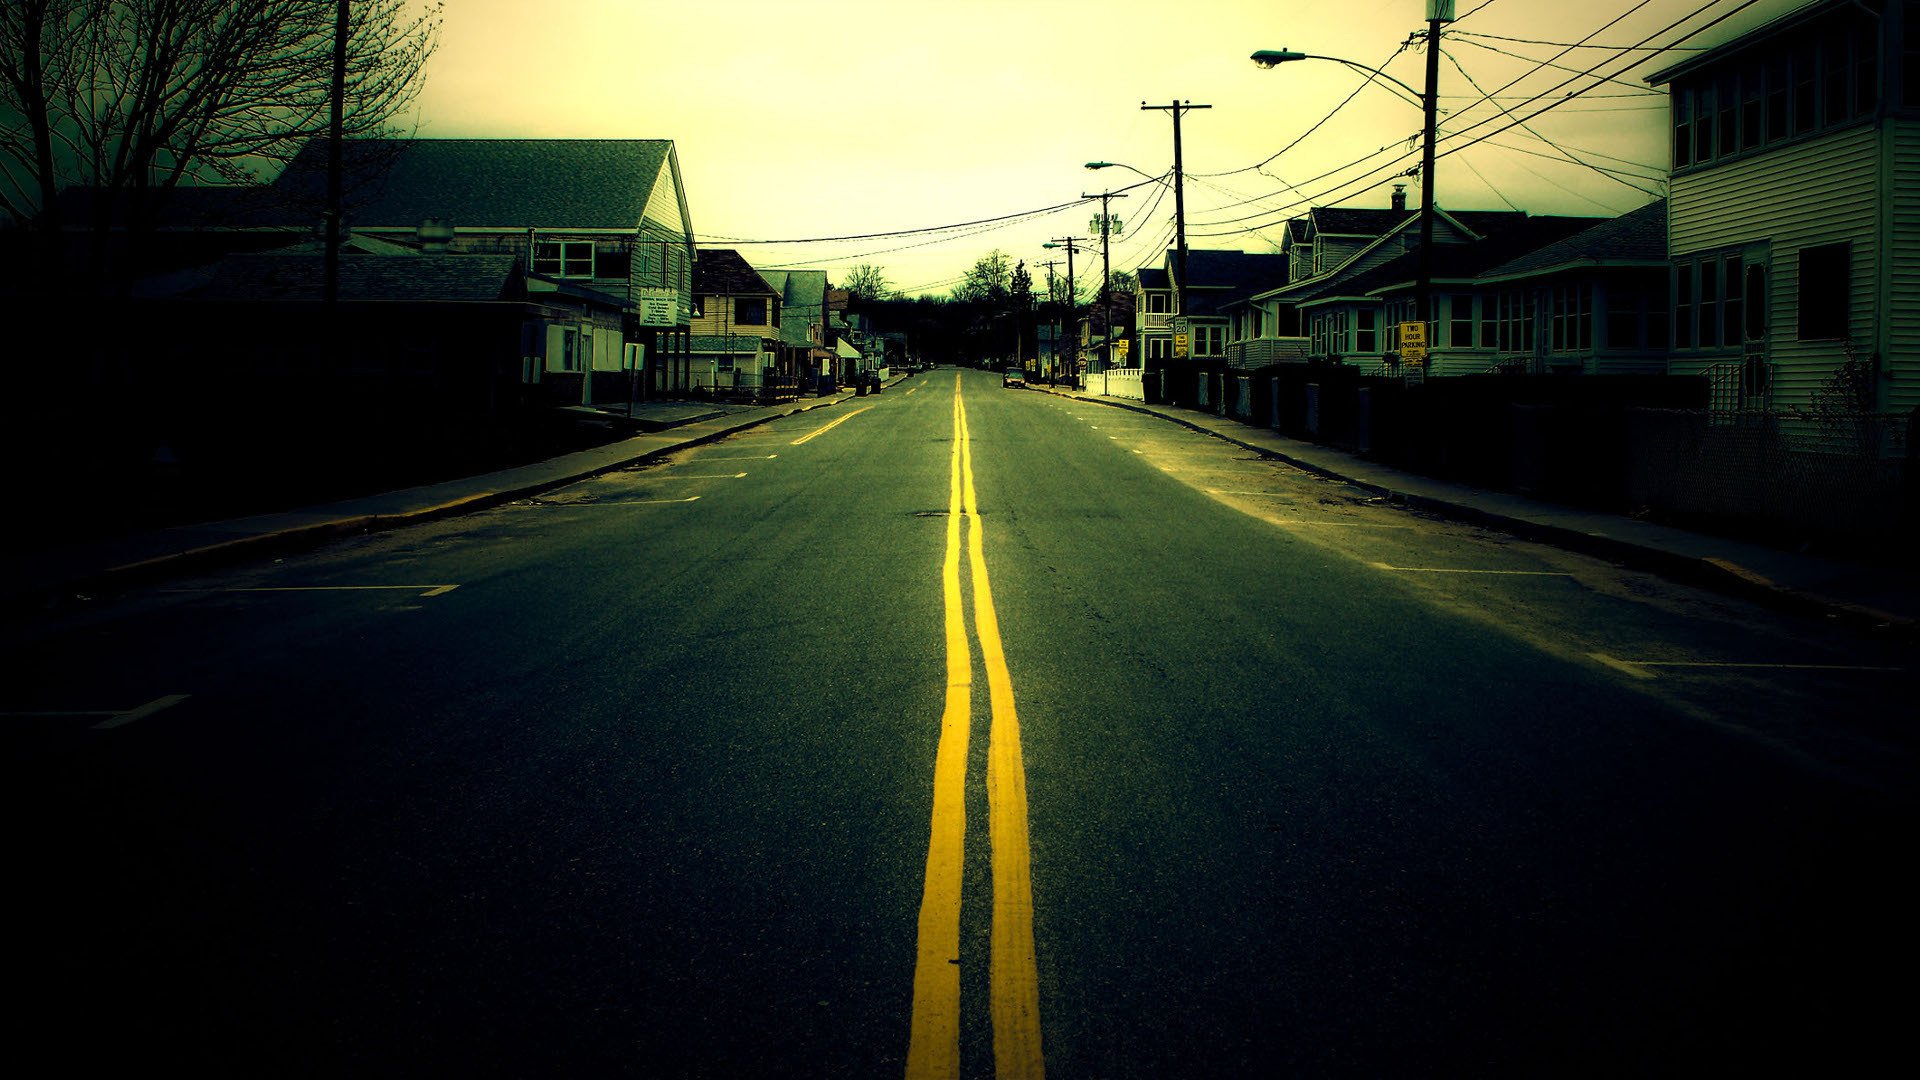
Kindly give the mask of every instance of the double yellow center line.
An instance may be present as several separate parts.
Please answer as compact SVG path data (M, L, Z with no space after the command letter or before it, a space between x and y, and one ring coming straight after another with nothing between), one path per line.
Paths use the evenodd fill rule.
M932 825L918 933L910 1043L906 1071L908 1079L960 1076L960 911L965 828L964 788L971 713L971 661L961 586L962 517L967 520L966 546L973 593L974 622L987 679L991 714L987 775L992 884L989 981L996 1075L1003 1080L1043 1076L1034 938L1027 803L1017 712L987 571L972 465L970 431L956 373L947 541L942 573L948 680L935 765Z

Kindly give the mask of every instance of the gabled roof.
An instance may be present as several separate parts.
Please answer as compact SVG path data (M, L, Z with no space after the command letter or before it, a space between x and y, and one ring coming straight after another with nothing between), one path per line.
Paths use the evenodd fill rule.
M457 227L567 229L634 229L642 222L654 185L674 156L672 140L568 139L367 139L346 142L348 218L355 228L416 227L427 219L446 220ZM306 144L271 186L286 199L318 205L326 190L326 140L316 139Z
M1286 280L1288 257L1277 253L1252 253L1230 250L1189 249L1187 260L1188 290L1221 288L1237 290Z
M1476 243L1436 245L1430 272L1436 281L1474 279L1492 267L1604 222L1600 218L1543 216L1517 222L1489 237ZM1419 250L1417 245L1404 254L1347 279L1336 288L1320 295L1366 296L1416 284L1419 273Z
M618 309L628 306L625 299L575 283L525 274L519 257L512 255L452 254L409 254L401 255L346 255L339 262L339 295L342 300L364 302L459 303L516 302L558 295L603 308ZM212 265L154 280L147 295L173 295L183 299L231 301L320 301L324 294L324 255L300 250L232 255Z
M1172 288L1168 273L1162 268L1142 266L1136 272L1136 279L1139 290L1167 290Z
M697 251L692 277L692 291L705 295L781 295L734 249L701 249Z
M813 324L821 320L828 284L828 272L823 270L760 271L760 276L771 285L781 297L780 318L780 338L786 345L805 347L814 344L811 332Z
M1310 217L1298 217L1289 220L1286 224L1286 240L1295 243L1304 243L1312 239L1312 221Z
M1404 222L1410 213L1418 212L1403 209L1360 208L1356 207L1314 207L1309 210L1313 230L1316 234L1376 237L1385 234Z
M1579 232L1492 266L1482 276L1491 279L1531 276L1573 266L1628 265L1661 265L1668 261L1666 199L1658 199L1638 209L1612 219L1598 222Z

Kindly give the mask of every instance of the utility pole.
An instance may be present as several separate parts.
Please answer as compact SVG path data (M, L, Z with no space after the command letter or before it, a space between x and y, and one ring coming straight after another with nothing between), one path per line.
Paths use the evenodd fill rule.
M1110 197L1127 197L1127 193L1112 193L1103 191L1098 197L1103 201L1100 222L1103 253L1103 279L1101 295L1102 312L1105 322L1106 362L1108 367L1112 366L1113 321L1110 294L1110 227L1112 219L1108 209ZM1096 197L1083 192L1082 198Z
M1432 254L1435 218L1434 171L1439 64L1442 24L1454 20L1455 0L1427 0L1428 22L1424 102L1424 139L1421 170L1422 200L1416 298L1418 319L1428 327L1428 339L1431 344L1434 336L1431 326L1436 316L1432 294Z
M1049 260L1042 264L1046 267L1048 275L1047 281L1048 295L1049 302L1055 303L1057 312L1056 277L1055 269L1058 265L1058 260ZM1056 325L1056 334L1052 344L1052 351L1048 357L1048 367L1050 371L1057 356L1059 344L1059 333Z
M1068 254L1067 267L1067 295L1068 331L1077 337L1077 318L1075 314L1077 303L1074 279L1074 257L1077 250L1075 243L1083 242L1086 238L1069 237L1059 238L1042 246L1048 248L1064 247ZM1056 341L1056 357L1054 382L1058 383L1058 344Z
M1184 301L1187 273L1187 251L1184 226L1183 173L1182 142L1180 118L1183 111L1198 109L1210 109L1212 105L1194 105L1189 102L1183 103L1177 99L1165 106L1141 104L1141 110L1165 110L1170 112L1173 120L1174 152L1174 190L1176 198L1176 242L1177 278L1175 284L1175 315L1186 315Z

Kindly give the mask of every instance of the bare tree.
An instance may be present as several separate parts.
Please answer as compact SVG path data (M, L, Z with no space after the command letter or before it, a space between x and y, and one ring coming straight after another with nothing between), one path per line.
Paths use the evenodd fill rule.
M56 230L62 225L56 192L72 184L96 189L95 226L121 219L137 230L148 221L159 198L179 184L256 180L291 158L303 143L328 131L337 0L6 0L0 7L0 208L17 224ZM349 11L344 133L347 138L394 134L393 124L414 100L441 24L441 5L421 9L406 0L355 0Z
M882 269L871 264L863 263L856 266L850 271L843 287L856 299L869 302L888 299L896 294Z
M1006 253L996 248L978 260L967 273L965 279L954 291L954 298L963 301L997 303L1004 302L1009 294L1011 283L1012 260Z

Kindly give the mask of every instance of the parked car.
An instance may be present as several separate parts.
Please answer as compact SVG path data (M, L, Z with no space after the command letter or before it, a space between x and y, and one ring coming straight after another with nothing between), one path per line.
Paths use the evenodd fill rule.
M1005 370L1003 377L1003 387L1025 387L1024 371L1017 368L1010 368Z

